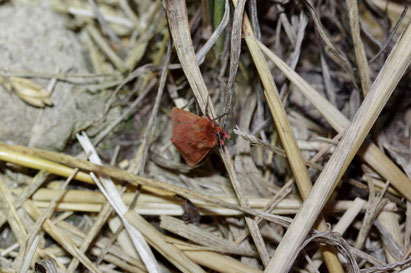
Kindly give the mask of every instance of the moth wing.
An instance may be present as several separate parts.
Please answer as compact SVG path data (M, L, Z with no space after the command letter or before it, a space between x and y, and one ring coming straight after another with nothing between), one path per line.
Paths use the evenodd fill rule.
M184 123L195 122L202 117L200 117L190 112L180 109L176 107L173 107L170 113L171 118L173 122L173 128L176 122Z
M196 139L196 137L192 138L189 128L183 131L185 135L178 134L176 137L174 135L171 141L177 149L181 156L184 158L188 165L193 166L195 165L203 159L213 147L204 147L200 148L200 146L203 146L203 141Z
M207 155L209 151L217 145L217 138L213 124L205 117L200 117L191 113L177 108L173 108L170 114L173 122L173 134L171 141L175 146L181 155L186 161L188 165L193 166L202 160Z
M217 136L216 132L215 125L211 122L205 117L201 117L193 126L190 138L192 141L192 143L196 145L196 147L200 149L205 148L214 148L217 144Z
M198 116L189 112L183 110L176 107L173 107L173 108L170 113L170 114L172 121L172 136L171 141L175 146L177 142L178 143L182 143L186 141L188 136L189 136L188 132L192 132L193 130L193 126L202 118Z
M185 159L186 163L190 166L194 166L200 162L209 152L211 149L212 148L194 149L192 151L192 153L188 153L188 151L186 147L185 146L183 150L178 148L177 144L176 146L177 150L179 151L181 156Z
M204 117L200 117L194 122L179 122L179 120L173 123L173 135L170 141L175 145L182 145L186 146L188 151L188 145L193 149L214 148L217 144L217 137L216 132L213 125ZM185 147L180 147L183 149Z

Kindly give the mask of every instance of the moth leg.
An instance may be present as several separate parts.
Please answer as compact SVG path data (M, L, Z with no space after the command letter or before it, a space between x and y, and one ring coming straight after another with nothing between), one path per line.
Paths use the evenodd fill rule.
M230 139L230 136L224 131L219 131L221 132L217 132L216 134L219 141L219 145L223 146L225 145L224 140L224 138L229 139Z

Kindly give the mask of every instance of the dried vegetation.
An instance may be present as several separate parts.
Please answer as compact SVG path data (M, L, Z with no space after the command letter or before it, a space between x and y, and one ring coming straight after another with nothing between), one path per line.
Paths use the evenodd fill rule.
M411 18L406 1L364 0L329 1L183 0L145 1L119 0L38 1L29 5L43 5L65 19L67 28L77 35L84 46L91 73L72 73L51 67L49 71L17 71L0 67L1 92L8 92L25 102L24 107L44 109L58 106L53 104L60 81L81 90L72 94L82 100L82 94L105 97L104 111L94 114L102 120L100 129L63 136L68 140L63 152L35 148L3 138L0 147L0 272L290 272L409 272L411 263L411 112L409 66L411 59ZM171 133L170 110L175 106L218 119L219 123L232 138L223 146L219 145L196 167L186 165L170 142ZM48 87L38 84L38 79L51 81ZM10 1L1 2L0 9L16 3ZM118 114L107 118L113 108Z

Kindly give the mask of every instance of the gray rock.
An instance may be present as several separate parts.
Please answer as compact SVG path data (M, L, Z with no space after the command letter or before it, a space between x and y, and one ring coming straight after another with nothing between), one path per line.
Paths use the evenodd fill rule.
M11 70L55 73L59 68L61 72L78 73L88 73L85 59L84 49L76 34L66 28L64 16L53 11L47 5L37 4L21 4L16 3L0 5L0 69ZM74 133L91 125L95 125L103 120L103 112L107 94L103 93L92 94L69 83L59 81L55 87L51 98L54 104L52 107L38 108L31 106L24 102L13 93L0 86L0 140L10 143L57 150L62 150L67 142ZM32 79L46 88L49 80Z

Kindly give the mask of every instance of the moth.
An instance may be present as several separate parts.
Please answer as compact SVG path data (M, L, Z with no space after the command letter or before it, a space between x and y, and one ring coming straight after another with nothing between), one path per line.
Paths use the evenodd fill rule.
M222 136L228 139L230 138L216 122L210 118L205 116L201 117L187 111L174 107L173 108L170 113L173 129L171 141L177 149L180 154L185 160L189 166L193 166L200 162L209 152L212 149L218 145L216 144L224 145Z

